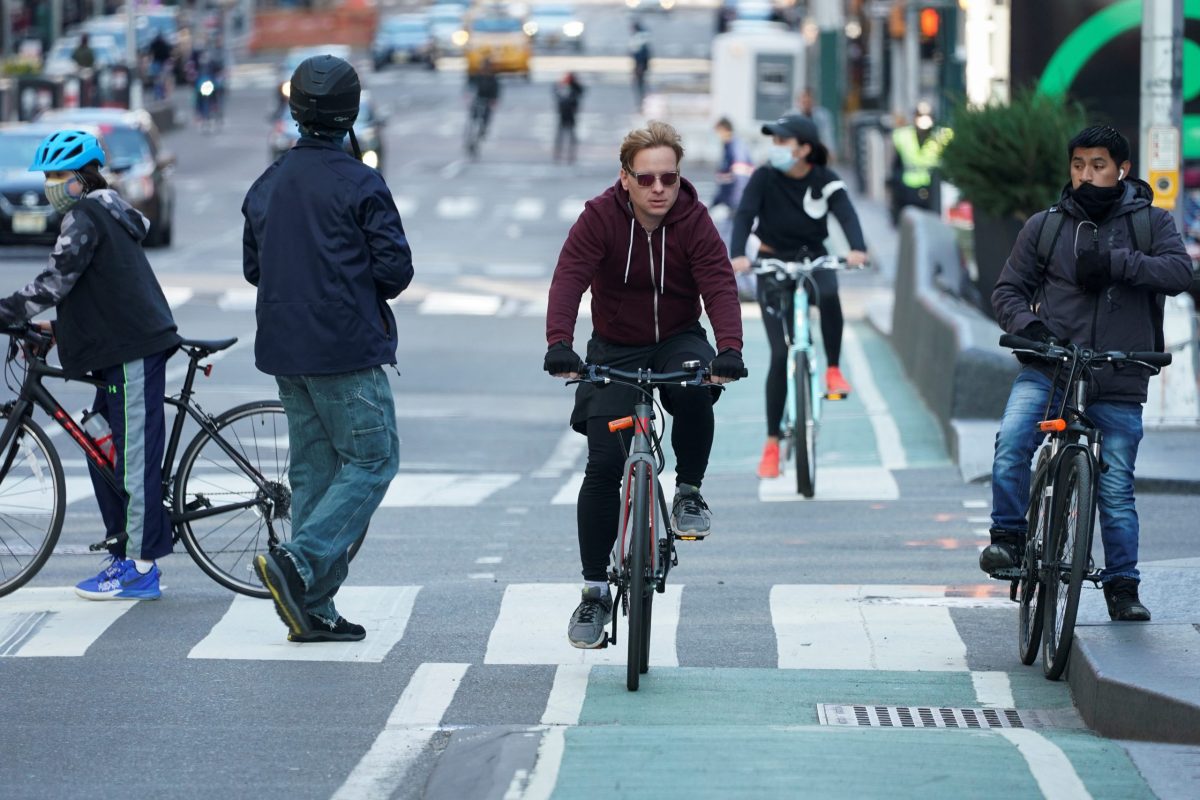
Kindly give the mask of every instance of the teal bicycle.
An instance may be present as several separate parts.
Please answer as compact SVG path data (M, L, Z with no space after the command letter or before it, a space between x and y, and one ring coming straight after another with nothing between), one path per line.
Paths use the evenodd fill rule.
M846 396L828 394L822 384L819 356L813 344L810 312L817 289L812 277L813 271L853 269L844 258L826 255L795 261L767 258L759 259L752 270L757 277L776 280L783 287L792 287L792 293L781 292L779 308L768 308L768 313L776 313L785 321L784 332L789 349L787 392L780 432L781 462L794 461L797 492L809 499L815 494L817 470L816 445L823 399L840 400Z

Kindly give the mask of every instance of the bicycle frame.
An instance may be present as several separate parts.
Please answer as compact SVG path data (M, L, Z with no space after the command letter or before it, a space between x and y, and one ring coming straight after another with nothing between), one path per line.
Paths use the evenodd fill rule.
M634 432L628 456L624 466L624 476L621 494L622 501L617 540L610 555L610 575L623 591L627 588L620 585L621 568L628 556L630 544L629 538L636 468L639 463L646 463L650 477L650 547L648 553L651 581L656 591L662 592L672 563L670 552L670 541L673 537L664 495L658 478L659 464L653 453L653 406L644 401L635 404L631 425Z
M815 349L813 345L808 284L811 278L807 273L797 278L791 302L792 321L791 336L784 330L789 342L788 363L787 361L788 379L786 386L785 417L794 425L799 417L798 401L794 393L796 355L803 352L808 356L808 363L814 365L809 380L810 403L814 427L820 424L823 394L820 387L819 370L815 366Z

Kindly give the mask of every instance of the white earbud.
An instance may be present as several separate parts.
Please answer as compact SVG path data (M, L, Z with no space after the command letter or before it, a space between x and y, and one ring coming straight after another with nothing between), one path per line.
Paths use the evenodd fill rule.
M1125 174L1123 169L1119 170L1118 180L1119 180L1123 179L1124 175Z

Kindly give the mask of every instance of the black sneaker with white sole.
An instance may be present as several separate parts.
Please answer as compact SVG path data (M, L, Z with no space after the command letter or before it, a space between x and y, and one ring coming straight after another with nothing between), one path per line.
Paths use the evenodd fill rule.
M350 622L340 615L334 624L313 615L308 615L310 631L306 634L296 634L289 632L288 641L298 643L333 642L358 641L365 639L365 627Z
M607 636L606 627L612 620L612 598L610 593L599 587L585 587L582 592L582 600L571 616L568 633L570 643L574 648L589 649L603 647Z
M672 524L676 536L688 539L703 539L709 535L711 527L711 512L696 487L681 484L677 488L671 512Z

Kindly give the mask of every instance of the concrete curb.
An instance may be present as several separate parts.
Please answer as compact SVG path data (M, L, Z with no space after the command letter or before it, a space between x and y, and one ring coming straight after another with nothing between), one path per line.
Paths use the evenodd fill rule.
M1087 725L1102 735L1113 738L1195 745L1200 745L1200 655L1200 632L1194 624L1119 624L1077 627L1073 643L1068 678L1074 702Z

